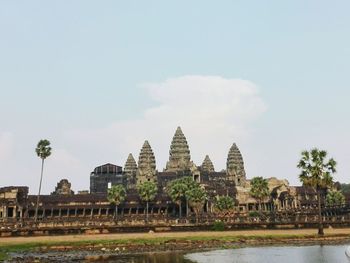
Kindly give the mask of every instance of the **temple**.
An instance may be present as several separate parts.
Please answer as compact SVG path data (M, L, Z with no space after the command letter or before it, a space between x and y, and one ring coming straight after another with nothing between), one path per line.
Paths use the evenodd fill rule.
M150 203L150 216L164 223L178 218L180 209L183 213L189 208L188 219L193 211L184 201L180 207L171 200L166 191L167 187L172 180L184 177L189 177L200 184L207 193L207 198L201 210L202 218L218 218L218 211L214 208L218 196L230 196L235 200L234 217L241 218L248 216L250 212L258 210L258 202L250 193L250 180L247 178L242 154L236 143L227 148L226 170L216 171L210 157L206 155L201 165L197 166L191 159L190 148L182 129L178 126L171 141L168 160L163 171L158 171L156 165L156 159L150 143L146 140L141 147L137 164L131 152L127 157L124 167L108 163L97 167L90 173L90 191L79 191L75 194L70 183L67 179L60 180L55 189L50 195L40 195L39 212L39 219L43 222L59 219L64 221L69 218L94 220L99 223L104 217L106 221L113 218L115 207L107 199L107 190L114 185L123 185L127 192L125 201L118 206L118 213L128 222L136 220L145 214L145 204L140 198L137 191L137 186L147 181L157 183L158 191L156 197ZM301 186L290 186L287 180L274 178L268 178L268 184L270 195L262 200L262 210L268 213L281 211L285 214L289 213L302 216L303 209L315 209L317 202L317 195L313 189ZM35 217L35 208L36 196L28 194L28 187L12 187L0 187L0 220L29 220Z

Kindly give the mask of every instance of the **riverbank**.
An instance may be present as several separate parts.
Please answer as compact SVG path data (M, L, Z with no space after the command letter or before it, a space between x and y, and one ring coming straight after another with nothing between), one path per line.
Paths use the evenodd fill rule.
M8 257L11 253L18 252L36 252L42 254L53 252L89 251L110 254L141 253L153 251L191 251L224 248L232 248L246 246L250 246L280 244L293 244L298 245L322 243L326 244L344 242L350 242L350 228L342 229L325 229L325 236L319 237L316 233L316 229L263 230L258 230L214 232L209 231L203 232L172 232L150 233L112 234L88 235L49 236L29 237L16 237L0 238L0 257L2 260Z

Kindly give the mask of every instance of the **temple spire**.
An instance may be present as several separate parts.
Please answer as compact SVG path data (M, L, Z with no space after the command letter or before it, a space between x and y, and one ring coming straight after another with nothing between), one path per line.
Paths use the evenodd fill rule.
M153 182L157 180L156 175L156 166L155 157L151 147L147 139L144 143L140 152L138 163L137 178L137 184L144 183L142 182L149 181L153 181Z
M136 187L136 181L137 165L135 160L132 154L131 153L129 154L124 167L124 173L126 176L127 183L127 187L128 189L132 189Z
M234 181L237 186L240 186L245 184L246 177L246 173L245 172L243 158L239 149L235 143L234 142L230 149L228 154L226 166L226 171L230 181L231 180Z
M179 171L188 170L190 169L192 164L191 161L190 152L188 144L186 138L183 133L180 127L178 127L173 137L170 148L169 155L169 160L167 163L165 171Z
M215 170L213 164L208 155L206 155L204 160L201 166L201 170L205 172L209 172L208 173L216 171Z

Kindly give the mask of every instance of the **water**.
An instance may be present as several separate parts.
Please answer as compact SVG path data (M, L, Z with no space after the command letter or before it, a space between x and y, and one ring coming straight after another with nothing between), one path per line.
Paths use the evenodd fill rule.
M264 247L244 248L238 249L220 250L198 253L193 253L185 255L185 258L198 263L212 263L216 262L225 263L289 263L350 263L350 259L345 255L345 251L348 245L315 245L313 246L304 246L296 247L298 246L288 247L281 246L271 247Z
M153 253L127 255L108 253L98 253L90 251L68 252L51 252L42 254L38 253L31 253L17 254L12 262L32 262L36 259L40 262L48 262L52 263L57 262L88 262L121 263L350 263L350 261L345 254L346 249L350 244L345 245L324 245L302 246L282 246L260 247L220 250L216 250L205 252L188 253L182 252L175 252Z

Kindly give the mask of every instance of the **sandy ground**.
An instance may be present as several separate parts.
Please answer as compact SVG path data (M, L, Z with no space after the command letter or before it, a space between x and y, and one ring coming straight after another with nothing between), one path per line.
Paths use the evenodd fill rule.
M0 238L0 245L19 244L37 242L43 243L48 242L67 242L95 240L110 240L141 239L146 239L163 237L166 238L174 238L199 237L203 236L210 237L227 237L240 235L244 235L248 236L253 235L288 235L298 234L300 235L317 234L317 229L293 229L289 230L243 230L219 232L211 232L207 231L199 232L172 232L150 233L129 233L107 234L85 235L75 235L53 236L18 237L6 237ZM346 234L350 235L350 228L345 228L341 229L325 229L325 235L334 234Z

